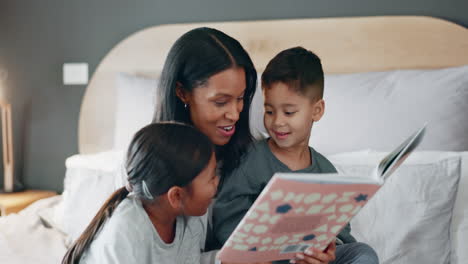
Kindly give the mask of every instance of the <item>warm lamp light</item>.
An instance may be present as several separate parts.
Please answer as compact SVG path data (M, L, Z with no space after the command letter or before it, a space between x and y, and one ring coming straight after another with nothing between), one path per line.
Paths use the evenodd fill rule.
M0 65L0 108L1 116L2 136L3 158L3 163L4 171L3 175L4 179L4 188L0 192L15 192L14 169L14 165L13 144L11 108L11 104L4 100L5 96L5 90L3 85L6 80L8 76L8 71Z
M4 192L14 192L14 166L12 133L11 116L11 104L1 101L0 102L1 115L2 127L2 133L3 155L4 177Z

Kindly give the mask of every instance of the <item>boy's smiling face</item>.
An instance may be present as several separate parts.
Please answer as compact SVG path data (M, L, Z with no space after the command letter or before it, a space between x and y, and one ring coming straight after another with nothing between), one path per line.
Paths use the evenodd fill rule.
M320 120L324 111L324 101L321 99L312 100L311 98L289 88L289 86L282 82L271 84L268 88L263 89L265 111L264 118L264 124L273 142L277 147L284 148L293 148L299 146L308 146L312 126L314 122Z

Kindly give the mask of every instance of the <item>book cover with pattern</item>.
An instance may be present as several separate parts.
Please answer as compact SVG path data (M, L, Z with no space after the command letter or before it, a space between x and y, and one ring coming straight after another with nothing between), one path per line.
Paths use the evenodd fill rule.
M222 261L235 263L258 262L291 259L298 253L310 248L324 250L335 237L372 197L380 188L385 181L401 164L420 143L424 135L425 125L386 156L377 166L372 176L366 178L339 174L287 173L279 173L275 174L261 193L218 253L217 258Z
M325 184L290 180L281 178L281 174L277 174L272 179L238 226L219 253L218 258L223 261L230 262L251 262L270 261L282 259L292 259L296 253L302 252L311 246L323 251L331 241L374 194L380 188L379 184Z

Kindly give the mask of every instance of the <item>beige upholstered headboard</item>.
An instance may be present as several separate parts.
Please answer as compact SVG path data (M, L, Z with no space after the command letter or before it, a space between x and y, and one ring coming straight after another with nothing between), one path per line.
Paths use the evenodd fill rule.
M133 34L118 44L106 55L97 68L87 88L82 104L79 122L79 150L81 154L105 151L113 148L115 101L114 81L116 73L123 72L128 73L157 75L161 70L168 51L175 40L184 33L193 28L203 26L213 27L225 32L240 41L252 57L258 72L262 71L268 61L277 53L286 48L300 45L317 53L321 57L326 73L345 73L417 68L423 69L438 68L468 64L468 29L444 20L428 17L369 17L258 21L167 25L152 27Z

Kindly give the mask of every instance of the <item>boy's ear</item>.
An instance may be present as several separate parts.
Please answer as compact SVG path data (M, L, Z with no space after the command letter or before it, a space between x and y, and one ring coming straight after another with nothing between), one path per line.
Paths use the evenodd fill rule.
M322 117L324 113L325 107L325 103L323 99L319 99L318 101L314 103L312 116L313 121L315 122L319 121Z
M169 189L167 193L167 197L168 201L172 208L173 208L178 211L182 206L182 202L184 193L184 191L181 187L175 186Z
M184 91L182 84L180 82L176 82L176 96L185 104L189 104L189 98L188 93L185 89Z

